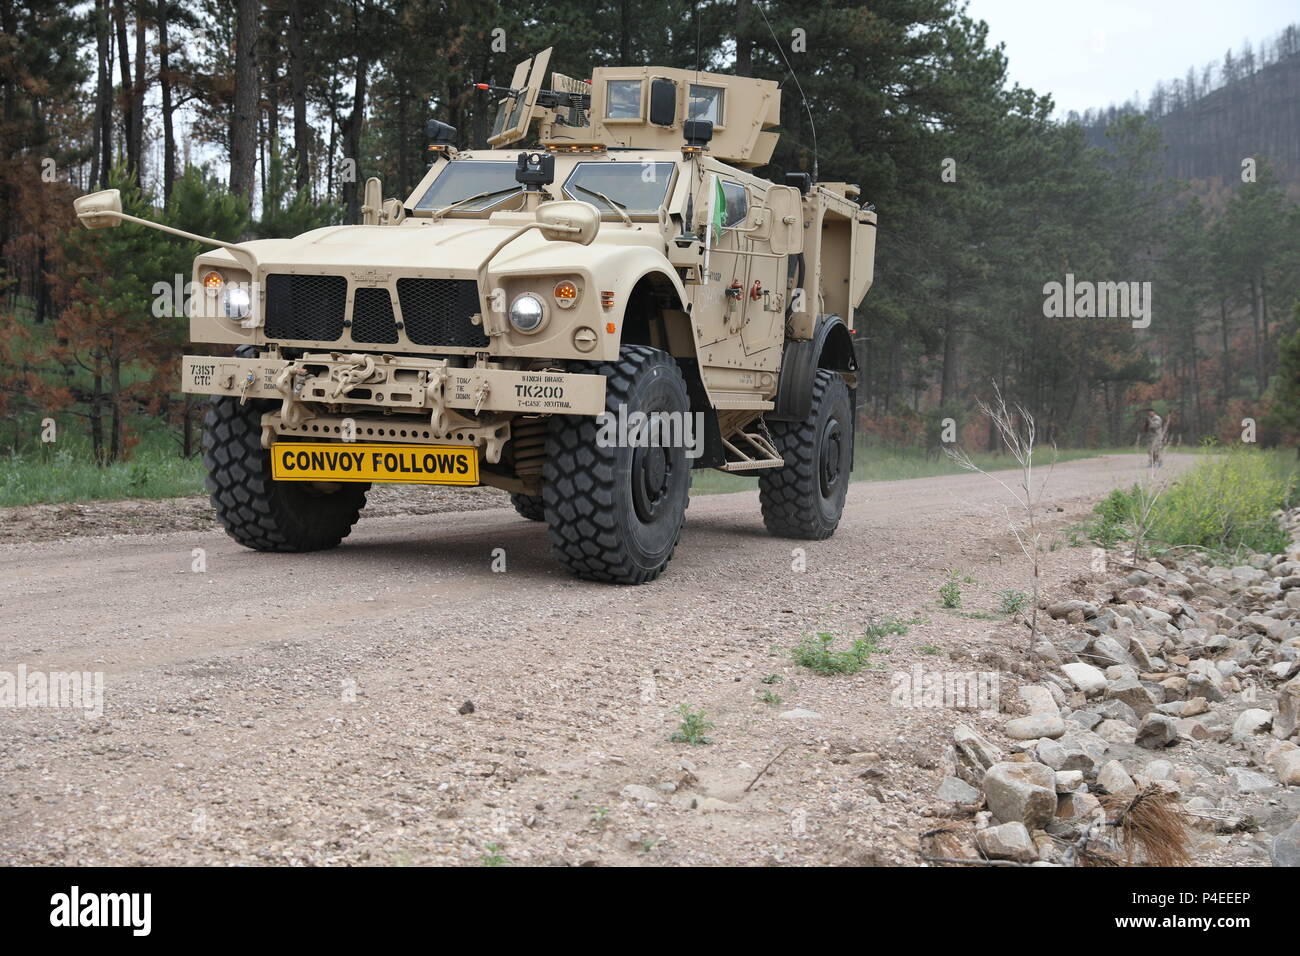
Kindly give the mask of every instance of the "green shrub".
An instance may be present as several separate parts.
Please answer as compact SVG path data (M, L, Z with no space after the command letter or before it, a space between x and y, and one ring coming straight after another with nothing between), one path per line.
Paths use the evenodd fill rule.
M1141 495L1141 488L1136 483L1129 489L1115 489L1092 509L1098 519L1087 527L1089 539L1103 548L1112 548L1123 540L1128 540L1132 535L1130 524Z
M857 673L869 664L871 655L880 650L875 634L870 633L854 641L849 650L839 651L831 648L835 635L828 633L818 633L805 639L792 650L795 663L824 676Z
M939 592L940 605L947 609L953 609L961 607L962 601L959 572L952 571L944 584L940 587Z
M1217 552L1233 552L1243 548L1265 553L1280 552L1289 540L1274 515L1275 510L1291 505L1296 493L1296 475L1294 459L1287 461L1283 454L1249 449L1239 449L1207 458L1168 489L1157 503L1153 524L1153 537L1172 546L1190 546Z
M679 708L679 713L682 717L682 721L677 731L672 734L669 738L671 742L686 743L695 746L706 745L712 743L712 739L706 736L706 732L714 727L713 723L708 722L704 710L694 711L683 703Z
M1005 589L1000 592L1000 612L1004 614L1013 614L1023 610L1029 605L1030 597L1025 592L1014 589Z

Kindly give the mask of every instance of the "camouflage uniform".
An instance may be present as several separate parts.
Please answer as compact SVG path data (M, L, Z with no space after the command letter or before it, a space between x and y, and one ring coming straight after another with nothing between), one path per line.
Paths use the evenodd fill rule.
M1154 468L1162 467L1161 453L1165 442L1164 423L1159 415L1153 412L1148 415L1146 426L1149 433L1149 467Z

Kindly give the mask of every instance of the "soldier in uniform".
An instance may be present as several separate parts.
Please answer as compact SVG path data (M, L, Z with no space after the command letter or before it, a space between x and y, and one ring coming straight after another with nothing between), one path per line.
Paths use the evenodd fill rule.
M1142 435L1146 437L1149 457L1148 464L1149 469L1161 468L1163 464L1161 454L1167 438L1169 421L1163 419L1152 408L1148 408L1142 424Z

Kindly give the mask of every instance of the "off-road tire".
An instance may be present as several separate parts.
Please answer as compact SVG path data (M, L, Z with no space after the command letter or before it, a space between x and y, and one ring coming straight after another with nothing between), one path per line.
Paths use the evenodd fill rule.
M570 571L583 579L624 584L643 584L656 578L667 566L678 542L689 498L690 464L683 448L633 448L622 442L604 448L596 441L600 427L596 417L554 415L550 420L543 477L544 512L554 555ZM617 361L581 363L569 370L605 376L607 411L616 416L621 405L627 412L689 412L690 400L681 370L669 354L643 345L622 346Z
M519 515L529 520L536 521L544 521L545 517L543 497L519 493L511 493L510 497L512 504Z
M330 492L311 482L280 482L273 480L270 452L261 446L261 416L275 403L255 400L241 406L237 398L214 397L204 420L203 459L207 471L206 486L218 518L230 536L243 546L259 551L302 552L334 548L348 535L364 507L369 483L337 483Z
M765 526L771 534L782 537L810 540L826 539L833 534L841 518L852 468L853 440L853 411L849 390L843 378L833 371L819 369L814 379L811 409L807 418L801 422L770 421L768 426L776 447L787 463L783 467L760 472L760 503Z

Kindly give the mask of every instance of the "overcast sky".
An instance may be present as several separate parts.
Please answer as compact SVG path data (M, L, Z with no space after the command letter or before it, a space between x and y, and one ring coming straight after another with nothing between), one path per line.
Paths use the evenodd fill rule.
M1142 105L1157 81L1183 77L1190 65L1199 71L1208 61L1220 62L1229 47L1236 53L1247 39L1254 48L1300 18L1300 4L1295 0L969 0L969 16L988 22L991 43L1004 43L1011 79L1040 93L1053 93L1059 118L1069 111L1122 103L1137 92Z

